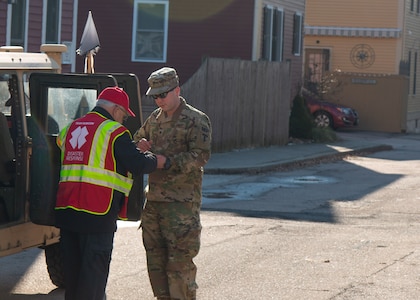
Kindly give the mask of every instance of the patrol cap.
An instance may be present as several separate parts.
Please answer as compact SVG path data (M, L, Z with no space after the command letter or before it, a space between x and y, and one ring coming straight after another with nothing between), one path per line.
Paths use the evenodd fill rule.
M148 79L149 87L145 95L155 95L163 93L171 90L179 85L179 79L175 69L168 67L164 67L155 71L150 75Z
M118 87L107 87L99 94L98 99L105 100L112 102L124 108L131 116L135 117L135 115L131 110L129 107L129 98L126 92L122 89Z

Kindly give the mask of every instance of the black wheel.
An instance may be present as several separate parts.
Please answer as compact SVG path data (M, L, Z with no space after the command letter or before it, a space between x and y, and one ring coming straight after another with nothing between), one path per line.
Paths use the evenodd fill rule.
M60 288L65 288L64 279L64 263L61 256L60 244L56 243L45 247L45 254L48 273L51 280L53 284Z
M325 127L323 128L329 127L333 128L333 121L331 116L328 112L324 111L319 111L314 114L314 121L317 127Z

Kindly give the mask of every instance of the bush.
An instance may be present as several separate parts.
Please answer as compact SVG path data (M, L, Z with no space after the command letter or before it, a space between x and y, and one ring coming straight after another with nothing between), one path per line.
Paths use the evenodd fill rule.
M325 143L337 141L337 139L338 139L335 131L329 127L315 127L313 128L312 129L312 136L314 141L318 143Z
M293 138L302 139L308 139L318 143L324 143L337 141L337 137L336 133L332 128L328 127L317 127L314 122L309 110L305 103L304 97L300 96L296 96L293 102L293 106L291 112L289 120L289 137Z
M307 139L313 139L312 132L314 125L313 118L308 109L302 96L297 95L294 99L290 117L289 120L289 137Z

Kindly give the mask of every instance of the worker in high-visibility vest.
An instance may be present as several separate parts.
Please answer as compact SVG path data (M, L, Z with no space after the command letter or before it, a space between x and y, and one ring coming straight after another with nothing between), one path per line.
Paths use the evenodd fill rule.
M136 175L153 172L157 168L163 168L165 157L148 152L142 154L132 142L131 134L121 123L130 116L136 116L129 108L129 97L121 88L111 87L103 90L99 95L96 107L84 116L74 121L67 127L61 131L57 139L57 144L61 149L61 158L62 164L56 206L56 226L60 228L61 236L60 240L64 258L65 292L65 299L90 300L100 300L104 299L113 245L114 234L117 228L116 222L119 217L123 219L126 215L126 205L132 182L129 172Z

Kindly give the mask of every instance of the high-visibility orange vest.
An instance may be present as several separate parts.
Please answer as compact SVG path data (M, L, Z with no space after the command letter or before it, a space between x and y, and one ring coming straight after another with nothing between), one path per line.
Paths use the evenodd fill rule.
M85 212L96 215L106 215L111 207L114 189L121 192L125 195L124 205L118 216L123 219L126 218L128 195L132 185L132 180L129 174L125 176L116 172L116 161L114 155L114 144L116 139L123 134L129 132L126 128L117 122L106 118L97 112L89 112L88 114L72 123L66 128L62 130L57 138L57 144L61 149L61 158L62 164L60 174L60 180L55 210L70 208L76 210Z

